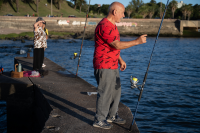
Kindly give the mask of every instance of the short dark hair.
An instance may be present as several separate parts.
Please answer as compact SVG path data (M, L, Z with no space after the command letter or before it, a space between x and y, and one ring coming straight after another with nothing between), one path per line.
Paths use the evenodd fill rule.
M44 21L45 20L41 17L38 17L36 20L36 22L40 21Z

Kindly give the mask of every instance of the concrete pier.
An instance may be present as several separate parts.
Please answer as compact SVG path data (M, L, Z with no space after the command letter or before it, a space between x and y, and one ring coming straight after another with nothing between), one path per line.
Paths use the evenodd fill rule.
M24 132L49 133L53 132L66 133L104 133L102 132L111 133L127 133L133 117L131 111L128 107L121 103L119 105L119 115L128 122L123 125L113 124L113 128L109 130L102 129L96 128L92 126L96 109L96 95L87 96L87 92L96 92L96 87L95 87L79 77L77 77L71 73L63 74L59 72L65 69L61 67L47 58L45 58L44 63L46 65L45 70L49 70L49 74L47 76L35 78L31 77L25 77L18 79L10 78L8 72L0 76L0 100L6 100L12 95L16 95L15 93L19 91L13 91L13 93L1 93L6 91L8 92L12 85L16 83L20 84L24 84L24 87L29 86L26 90L19 90L23 87L17 87L21 94L18 99L23 99L23 97L28 97L25 93L30 90L30 94L29 98L32 99L32 103L28 104L31 107L27 107L30 114L26 114L27 120L22 122L21 124L26 123L24 127L27 130L19 130L23 127L20 127L18 131ZM32 70L32 58L16 57L15 59L15 63L21 63L24 71L28 71ZM17 121L16 123L12 123L12 118L8 118L8 130L14 126L12 125L17 125ZM137 133L140 131L135 123L132 133ZM14 114L10 109L10 114L8 110L8 116ZM22 120L18 118L13 118L16 120L20 121ZM28 100L25 99L21 102L25 102ZM7 86L8 87L4 87L6 82ZM23 105L19 105L18 109L19 107ZM26 108L24 108L25 113ZM24 95L22 95L24 91ZM9 102L11 103L15 101ZM17 103L17 101L14 102Z

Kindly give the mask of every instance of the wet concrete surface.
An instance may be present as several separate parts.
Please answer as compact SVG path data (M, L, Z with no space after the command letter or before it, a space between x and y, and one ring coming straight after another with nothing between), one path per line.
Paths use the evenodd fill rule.
M51 133L55 132L62 133L103 133L103 132L110 133L124 133L129 132L128 130L131 124L133 117L131 111L128 107L121 103L119 105L119 116L127 121L125 125L111 124L113 125L112 129L108 130L97 128L92 126L96 109L96 95L87 96L87 92L96 92L96 87L95 87L84 80L70 73L71 72L66 73L67 70L61 67L47 58L45 58L44 63L46 66L44 69L49 71L48 75L43 77L34 78L29 76L30 81L34 84L36 88L39 88L41 92L47 100L53 110L51 112L48 119L45 123L44 128L40 131L43 133ZM32 58L16 57L15 59L15 63L18 62L22 64L24 71L28 71L32 70L32 64L33 60ZM134 124L133 133L139 132L136 124ZM63 70L65 73L62 73Z

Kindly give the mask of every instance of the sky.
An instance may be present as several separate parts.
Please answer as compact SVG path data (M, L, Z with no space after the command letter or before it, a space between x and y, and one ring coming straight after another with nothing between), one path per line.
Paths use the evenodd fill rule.
M121 2L125 7L128 5L131 0L90 0L90 4L92 5L97 4L102 4L100 5L106 4L110 4L115 1ZM183 3L188 4L193 4L193 6L196 4L200 5L200 0L177 0L177 2L183 1ZM162 3L166 4L167 2L167 0L156 0L157 3L161 1L162 1ZM150 0L143 0L144 3L146 3L150 2ZM89 0L86 0L88 3L89 5ZM170 2L171 0L168 1Z

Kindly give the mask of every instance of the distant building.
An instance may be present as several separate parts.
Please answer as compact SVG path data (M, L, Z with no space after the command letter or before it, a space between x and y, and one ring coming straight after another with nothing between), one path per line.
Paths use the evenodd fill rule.
M184 5L186 4L182 2L184 1L180 1L180 3L178 3L178 8L180 8Z

